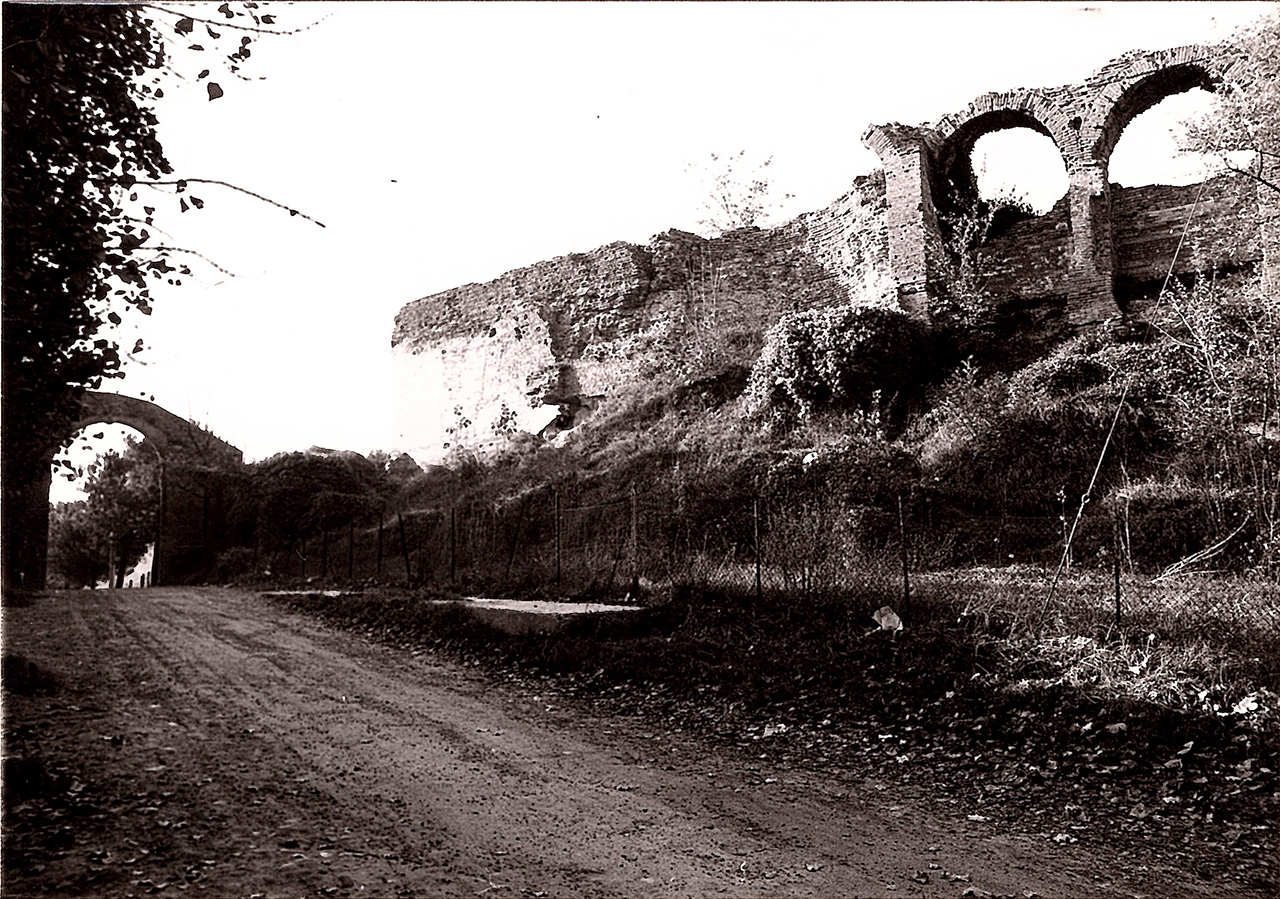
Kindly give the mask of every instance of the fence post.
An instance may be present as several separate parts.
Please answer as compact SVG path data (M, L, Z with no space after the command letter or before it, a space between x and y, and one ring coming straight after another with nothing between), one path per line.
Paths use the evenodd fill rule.
M631 573L633 583L638 581L639 562L638 557L637 497L636 482L632 481L630 488L630 539Z
M404 563L407 583L412 583L412 575L403 519L401 512L397 511L397 519Z
M517 520L507 565L504 574L503 581L504 585L509 581L511 572L518 549L520 533L528 497L520 503Z
M755 587L757 600L762 598L762 580L759 521L759 496L753 496L753 533L755 573Z
M155 539L153 553L151 586L164 584L162 565L162 542L165 544L163 548L167 551L167 544L164 540L166 505L166 462L161 458L159 473L159 491ZM255 574L257 560L255 554Z
M456 570L456 549L457 537L456 514L456 506L451 504L450 511L450 586L455 585L457 581Z
M1065 488L1059 491L1060 506L1061 510L1060 519L1062 526L1063 559L1060 569L1069 572L1071 567L1071 531L1068 521Z
M427 582L427 565L430 531L425 529L420 529L419 540L419 560L418 583L424 586Z
M1119 513L1117 509L1113 514L1113 571L1115 606L1115 626L1118 633L1122 624L1122 604L1120 570L1120 555L1121 549L1120 540Z
M910 615L911 597L910 572L904 511L901 493L897 498L900 538L900 553L903 581L903 609L904 615Z

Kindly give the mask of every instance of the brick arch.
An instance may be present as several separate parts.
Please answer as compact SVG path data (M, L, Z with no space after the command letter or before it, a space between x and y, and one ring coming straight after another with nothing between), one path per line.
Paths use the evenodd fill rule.
M933 127L940 143L935 158L935 169L944 179L959 162L966 161L976 141L987 134L1011 128L1026 127L1051 138L1069 168L1080 152L1079 132L1073 125L1073 114L1046 92L1037 90L1018 90L985 94L971 102L965 110L942 117Z
M1078 154L1078 133L1070 127L1070 118L1048 99L1032 92L1019 92L1015 95L989 95L974 102L965 113L943 119L936 128L939 138L932 169L935 177L934 190L939 205L947 205L951 191L976 194L976 179L971 164L970 154L978 140L988 134L1015 128L1028 128L1049 138L1062 156L1065 168L1070 168L1072 158Z
M1069 181L1064 210L1067 219L1054 227L1062 233L1053 254L1067 321L1078 326L1099 322L1118 313L1114 287L1115 255L1108 164L1117 139L1132 119L1166 97L1201 85L1211 90L1229 89L1244 78L1243 52L1226 44L1210 46L1192 45L1163 51L1126 53L1079 84L984 94L960 111L918 128L891 125L869 128L862 140L878 154L885 168L890 266L902 307L927 319L930 298L945 290L950 275L939 223L949 207L954 208L959 195L974 185L967 153L982 134L1023 125L1052 138L1063 158Z
M1105 166L1125 129L1134 118L1171 96L1197 88L1215 92L1231 84L1233 71L1242 56L1240 50L1225 45L1211 46L1191 45L1158 52L1129 54L1103 68L1084 84L1089 98L1084 114L1081 136L1090 159Z
M174 414L154 403L117 394L87 391L82 399L80 415L72 424L64 437L69 438L78 431L93 424L124 424L141 432L164 459L176 456L207 461L215 460L241 462L244 456L239 449L219 439L206 430Z
M181 460L187 469L205 471L242 463L242 452L194 423L183 419L153 403L116 394L87 391L81 399L80 413L61 435L47 435L55 439L44 448L43 461L30 469L29 476L5 481L4 590L24 591L43 589L46 577L49 517L49 493L52 480L52 463L58 445L84 427L100 423L121 423L140 430L166 461ZM162 499L161 531L182 524L179 512L164 512ZM161 549L157 546L153 572L160 584ZM165 475L162 468L162 496Z

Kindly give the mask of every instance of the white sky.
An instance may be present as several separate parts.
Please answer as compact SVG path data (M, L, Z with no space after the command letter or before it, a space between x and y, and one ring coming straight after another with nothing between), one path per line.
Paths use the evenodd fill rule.
M118 337L126 350L140 333L150 348L104 389L151 398L244 449L249 461L315 444L364 452L392 447L390 338L395 312L416 298L468 282L489 280L513 268L622 239L640 243L672 226L694 230L700 191L684 170L713 151L775 157L770 171L792 214L825 206L878 163L859 138L869 124L929 122L987 91L1075 83L1122 52L1219 39L1270 9L1260 3L736 3L342 3L273 4L278 27L291 28L329 16L307 32L287 37L255 37L245 74L267 80L240 82L219 70L209 52L177 61L190 78L205 64L227 93L211 103L201 82L169 85L158 109L163 144L178 176L223 179L290 205L326 223L326 229L218 187L192 187L206 207L179 216L176 197L156 195L166 241L197 249L236 275L229 278L204 265L179 288L157 290L154 316L128 315ZM1143 183L1141 173L1127 178L1117 156L1112 176L1123 183ZM54 500L77 498L66 481L56 480ZM220 19L214 3L194 7L193 14ZM72 450L73 461L89 462L95 450Z

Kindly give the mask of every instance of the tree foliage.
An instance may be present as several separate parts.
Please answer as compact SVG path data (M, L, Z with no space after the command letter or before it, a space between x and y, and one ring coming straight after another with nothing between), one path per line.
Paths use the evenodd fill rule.
M138 88L138 78L164 64L163 46L151 23L138 8L113 5L73 6L17 3L4 5L3 166L3 394L5 463L59 442L64 424L73 416L80 391L120 375L120 347L98 332L120 320L126 308L150 312L148 277L170 269L163 255L146 250L151 231L125 212L126 189L139 179L158 180L172 171L156 135L157 118Z
M949 210L940 216L939 223L943 243L955 267L953 294L970 294L978 292L982 277L979 250L1019 221L1036 216L1035 209L1024 196L1002 195L989 199L957 190L953 195L958 198Z
M1273 12L1236 35L1234 43L1243 51L1243 60L1233 71L1233 84L1227 86L1215 111L1199 121L1189 124L1185 149L1218 157L1226 168L1248 177L1268 190L1280 194L1280 16ZM1238 156L1245 153L1244 163Z
M91 586L106 577L109 569L106 548L86 501L68 503L58 503L51 510L49 526L49 581L52 586L63 588Z
M173 53L228 51L222 63L228 75L239 79L254 37L276 21L251 2L219 5L215 21L152 5L6 4L4 8L3 163L4 258L3 291L3 396L8 435L21 435L24 444L58 442L83 388L97 389L105 379L122 377L122 351L109 334L132 311L149 315L156 281L178 284L191 271L178 257L200 254L192 250L164 245L157 237L162 201L171 213L203 208L205 201L189 192L194 183L225 184L211 179L165 177L174 174L158 138L155 108L166 79L186 77L172 70ZM225 95L207 67L194 76L206 84L210 101ZM20 447L6 439L6 458ZM243 188L225 185L280 206Z
M257 533L266 549L286 548L317 533L360 522L381 511L397 487L386 468L355 453L294 453L276 455L254 466L253 479L256 493Z
M72 586L92 584L106 574L109 559L116 559L118 578L141 558L156 537L160 490L160 468L158 458L149 446L130 440L122 454L111 450L90 466L85 485L86 501L61 505L55 509L50 522L50 564L62 583Z
M122 349L111 333L131 313L149 314L156 280L177 285L191 270L181 261L201 253L161 243L157 217L201 208L205 201L189 193L191 184L226 184L211 179L175 178L158 137L155 101L163 96L166 78L203 82L210 102L226 94L208 66L183 74L172 67L175 52L187 67L193 54L222 53L221 65L230 77L239 78L256 34L273 33L274 17L257 13L258 3L247 1L207 8L212 19L155 5L10 3L3 6L3 200L2 375L0 390L3 419L5 585L39 586L44 570L43 520L47 512L48 461L77 417L83 392L122 375ZM234 185L224 185L284 207ZM127 353L144 349L140 340Z

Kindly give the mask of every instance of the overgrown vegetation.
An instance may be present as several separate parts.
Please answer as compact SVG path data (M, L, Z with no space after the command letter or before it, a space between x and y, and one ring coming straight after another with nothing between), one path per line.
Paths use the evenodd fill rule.
M1209 570L1274 579L1277 562L1277 324L1255 276L1242 272L1173 284L1146 319L1074 335L1028 366L1006 373L976 354L947 372L954 335L969 326L958 316L932 331L889 309L835 308L787 316L770 334L752 370L733 365L695 378L667 368L630 394L609 398L592 419L553 445L512 439L502 454L484 460L457 450L448 465L423 472L349 454L284 455L253 466L233 512L241 545L254 550L222 573L369 578L443 584L502 594L621 595L641 576L668 593L698 569L830 593L863 582L857 572L1023 563L1107 568L1118 558L1123 571L1147 576ZM329 543L348 554L347 564L327 564Z
M1273 12L1262 17L1251 27L1236 35L1234 42L1244 53L1233 74L1234 87L1225 93L1222 104L1214 114L1192 124L1186 142L1186 149L1215 156L1229 169L1244 176L1265 191L1280 195L1280 178L1276 175L1280 162L1280 17Z
M50 517L49 551L50 581L58 586L75 587L94 584L110 575L115 575L117 587L122 584L125 571L138 562L155 538L159 508L160 463L153 451L131 440L122 453L110 452L99 458L89 469L86 481L86 501L54 505Z
M156 100L189 76L203 85L210 102L225 96L215 70L239 80L260 34L282 34L254 0L221 4L216 22L154 5L17 3L4 5L3 154L3 344L0 401L5 422L0 448L3 465L3 586L6 594L45 586L49 462L78 418L83 393L123 374L123 357L144 351L141 339L127 352L119 344L117 326L133 313L150 314L157 284L177 286L192 273L191 258L208 260L195 248L166 245L165 216L201 209L206 201L187 192L195 184L231 188L314 222L309 216L244 188L209 178L175 177L157 133Z
M821 412L858 412L866 415L873 426L890 417L901 422L937 371L930 361L929 335L923 325L900 311L876 307L847 306L810 310L785 316L768 334L748 386L747 411L789 418L805 418Z

